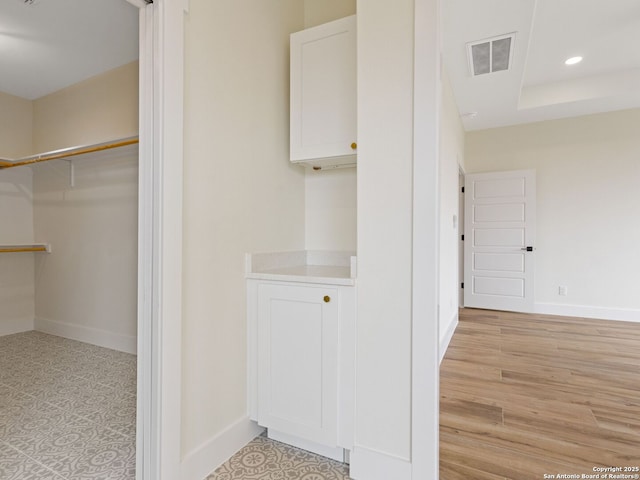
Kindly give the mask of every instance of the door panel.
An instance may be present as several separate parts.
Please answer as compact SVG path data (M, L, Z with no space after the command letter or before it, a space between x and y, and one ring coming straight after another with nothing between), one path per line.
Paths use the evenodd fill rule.
M475 249L485 247L515 247L520 248L524 246L525 240L525 233L524 228L502 229L498 228L478 227L472 230L472 245ZM481 222L475 222L476 225Z
M508 197L524 197L526 192L525 179L521 178L492 178L488 176L485 178L478 178L474 181L475 199L494 199ZM467 181L471 175L467 175ZM481 177L478 175L472 175L475 177Z
M476 205L474 208L474 222L504 222L506 221L519 222L524 221L524 213L525 211L524 204L498 204L494 205Z
M503 296L521 298L524 294L524 283L523 279L519 278L489 277L475 276L473 282L473 293L477 295L484 295Z
M526 312L533 311L534 289L534 265L535 251L527 251L527 247L533 247L535 238L535 171L529 170L465 175L465 231L469 240L465 242L464 305L469 307Z
M524 253L505 254L485 253L475 253L474 256L473 266L475 271L491 271L514 272L524 272Z

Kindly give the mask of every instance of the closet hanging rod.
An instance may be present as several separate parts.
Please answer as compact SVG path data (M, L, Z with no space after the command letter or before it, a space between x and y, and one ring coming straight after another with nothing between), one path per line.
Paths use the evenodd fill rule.
M0 245L0 253L11 253L34 252L42 252L51 253L51 246L48 244L25 244L23 245Z
M87 154L122 147L139 143L138 137L130 137L128 138L87 146L76 147L40 154L11 161L4 159L0 160L0 169L10 168L39 163L54 160L65 159L69 157Z

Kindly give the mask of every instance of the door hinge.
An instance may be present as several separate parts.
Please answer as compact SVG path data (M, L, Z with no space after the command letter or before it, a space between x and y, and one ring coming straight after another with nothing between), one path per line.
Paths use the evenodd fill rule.
M464 289L464 283L461 283L461 289Z
M461 188L461 192L464 193L465 193L465 188L463 185Z
M461 240L464 241L464 234L461 235Z

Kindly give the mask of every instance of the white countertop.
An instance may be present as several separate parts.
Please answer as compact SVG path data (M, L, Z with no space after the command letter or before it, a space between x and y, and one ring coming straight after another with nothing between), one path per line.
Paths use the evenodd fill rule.
M260 254L248 254L246 278L255 279L311 283L350 286L355 285L355 256L347 252L287 252Z

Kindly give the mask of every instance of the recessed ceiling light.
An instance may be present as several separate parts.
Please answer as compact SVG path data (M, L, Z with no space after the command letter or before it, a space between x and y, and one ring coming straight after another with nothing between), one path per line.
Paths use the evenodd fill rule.
M578 63L582 61L583 59L584 58L580 56L577 56L569 58L565 61L566 66L567 65L573 65Z

